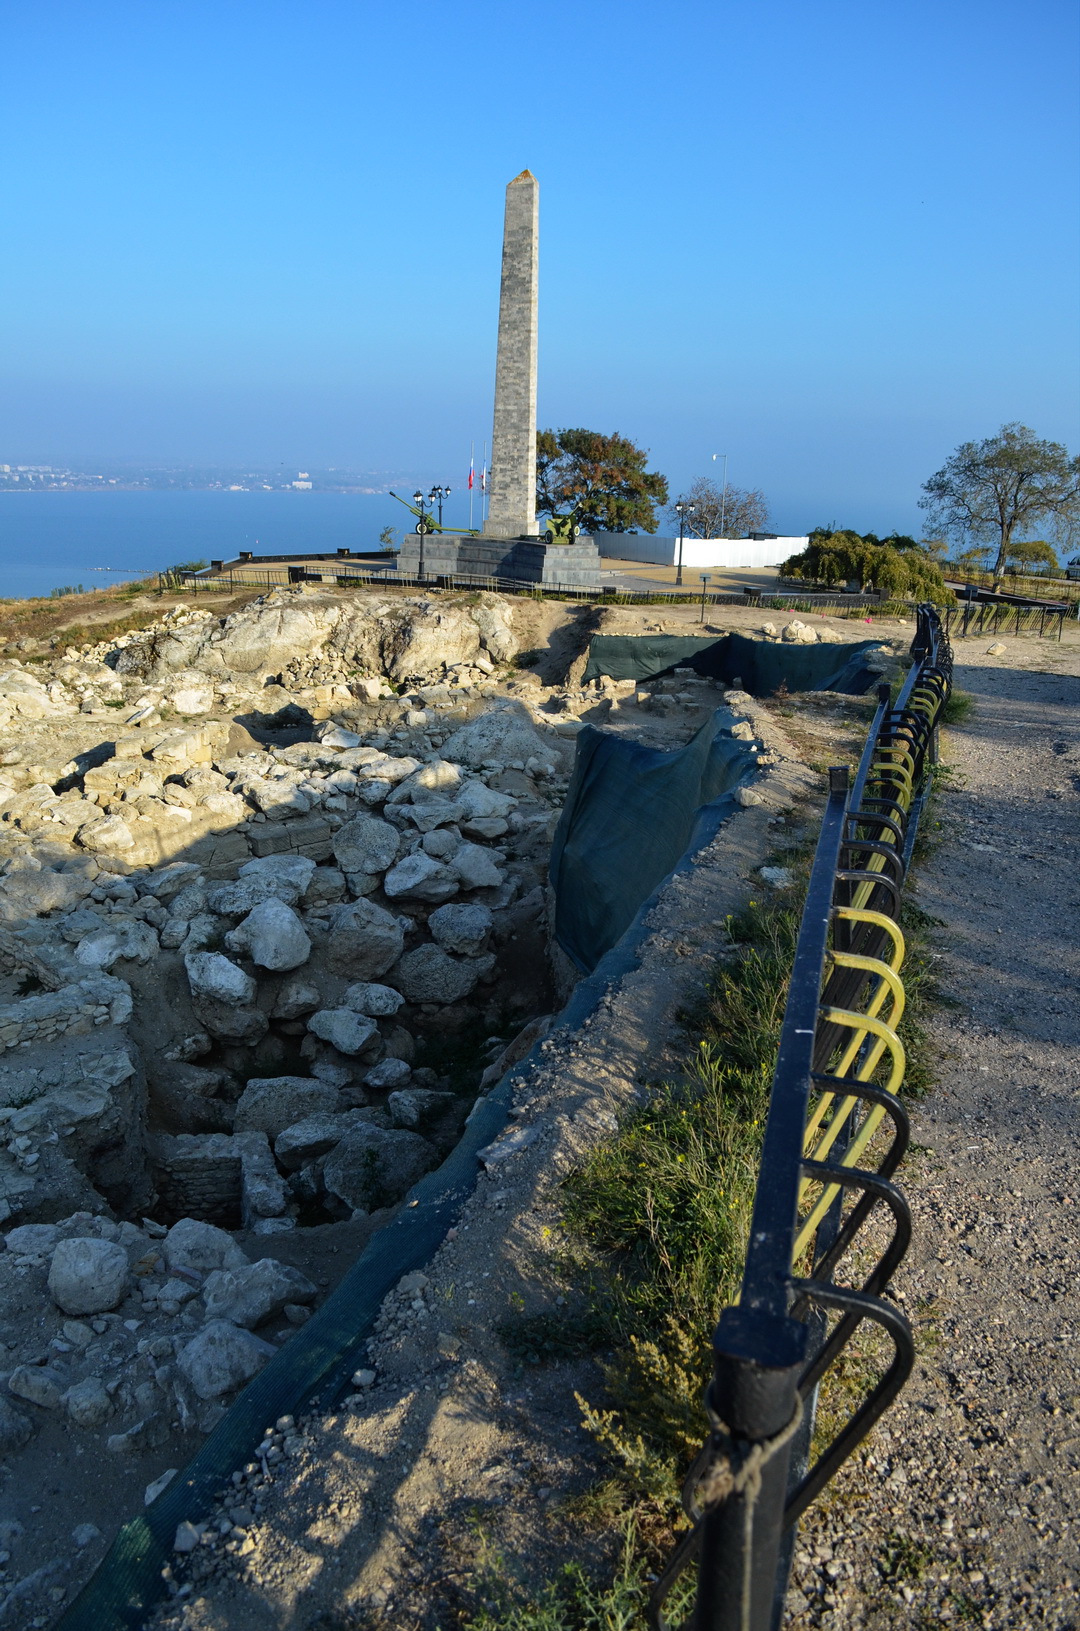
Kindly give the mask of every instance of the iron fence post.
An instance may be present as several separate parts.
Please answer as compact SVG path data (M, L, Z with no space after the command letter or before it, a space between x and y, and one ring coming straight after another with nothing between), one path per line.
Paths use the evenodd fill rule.
M747 1307L725 1309L714 1336L714 1376L708 1400L714 1424L713 1449L727 1455L734 1484L724 1500L707 1508L703 1521L694 1631L770 1631L782 1543L793 1435L784 1431L792 1426L798 1402L798 1381L804 1365L808 1329L802 1321L771 1316Z

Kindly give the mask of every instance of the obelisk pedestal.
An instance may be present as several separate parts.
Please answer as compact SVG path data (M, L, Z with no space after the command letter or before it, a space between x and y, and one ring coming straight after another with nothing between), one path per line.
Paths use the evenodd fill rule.
M495 538L536 536L536 416L538 304L538 182L527 168L507 185L506 194L492 448L489 482L490 504L482 535Z

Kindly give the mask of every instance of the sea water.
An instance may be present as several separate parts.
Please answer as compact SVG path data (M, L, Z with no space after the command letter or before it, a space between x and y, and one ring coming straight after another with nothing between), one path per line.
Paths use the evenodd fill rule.
M82 585L85 591L144 576L190 560L232 559L242 550L271 555L294 551L333 552L342 548L367 551L380 548L379 533L387 524L396 528L396 543L415 523L407 511L387 494L372 495L307 492L265 492L120 490L95 492L0 493L0 598L47 596L53 588Z

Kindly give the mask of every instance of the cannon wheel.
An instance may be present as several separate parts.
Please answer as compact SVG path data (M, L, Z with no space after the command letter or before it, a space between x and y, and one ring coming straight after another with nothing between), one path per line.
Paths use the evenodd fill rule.
M417 523L415 530L418 534L425 530L421 524Z
M549 527L544 534L544 541L548 544L553 544L555 541L555 534Z

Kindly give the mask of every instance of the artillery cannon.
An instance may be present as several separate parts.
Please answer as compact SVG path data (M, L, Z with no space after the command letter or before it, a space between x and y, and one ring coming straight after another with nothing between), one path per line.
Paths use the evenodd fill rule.
M432 513L402 498L391 490L388 490L390 496L402 504L418 519L414 530L418 533L422 530L426 534L451 532L457 535L476 536L475 529L462 529L458 527L444 527L437 522Z
M579 513L577 507L565 515L553 514L547 517L545 530L541 534L542 540L548 544L568 545L575 542L579 534L578 517Z

